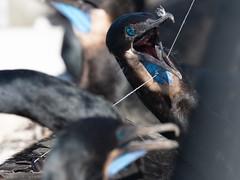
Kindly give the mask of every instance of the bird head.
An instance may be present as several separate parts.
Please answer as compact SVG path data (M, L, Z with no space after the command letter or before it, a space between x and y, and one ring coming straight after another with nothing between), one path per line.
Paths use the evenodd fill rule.
M168 13L161 7L157 11L157 19L153 14L144 12L140 12L128 14L122 16L115 21L113 23L109 29L107 35L106 40L107 46L109 50L116 58L120 64L137 64L136 60L140 62L144 65L147 63L153 65L150 69L157 69L153 66L159 67L162 70L170 72L180 79L183 79L181 74L173 63L165 53L163 49L162 44L160 40L159 28L165 21L169 19L174 22L174 17L172 14ZM149 70L147 66L145 66L150 74L153 75Z
M125 170L124 176L130 176L134 173L136 173L136 167L133 171L129 169L129 165L133 163L138 159L142 157L151 150L162 149L169 149L176 148L179 144L175 141L164 138L156 139L151 139L144 141L136 140L137 138L167 131L173 131L178 137L179 133L179 129L174 124L158 125L151 127L141 127L123 124L122 121L113 119L103 118L90 118L73 123L64 129L58 136L55 144L46 162L43 178L45 180L54 180L56 179L65 180L69 179L74 180L79 179L98 180L121 179L124 175L120 175L122 170Z

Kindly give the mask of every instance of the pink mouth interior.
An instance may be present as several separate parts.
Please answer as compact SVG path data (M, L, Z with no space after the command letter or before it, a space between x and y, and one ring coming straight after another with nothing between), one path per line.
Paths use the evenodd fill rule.
M152 37L147 35L148 36L144 36L144 38L138 41L133 44L133 47L136 51L146 53L157 59L158 59L158 58L157 54L155 50L155 46L154 41Z

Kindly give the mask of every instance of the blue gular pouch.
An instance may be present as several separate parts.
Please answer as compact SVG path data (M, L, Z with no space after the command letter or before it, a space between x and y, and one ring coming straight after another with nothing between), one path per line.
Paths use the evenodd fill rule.
M158 75L153 79L159 83L163 85L165 82L169 84L173 83L171 82L173 81L171 75L170 77L170 73L163 69L163 68L156 65L152 63L145 61L140 62L142 63L147 70L151 75L152 76Z
M61 3L55 2L50 3L64 16L69 20L74 28L78 31L82 33L88 33L91 29L91 16L89 11L84 11L73 6Z
M109 165L108 170L108 176L111 177L115 175L122 170L135 161L140 158L144 156L147 152L146 150L139 150L141 151L131 152L127 153L117 158Z

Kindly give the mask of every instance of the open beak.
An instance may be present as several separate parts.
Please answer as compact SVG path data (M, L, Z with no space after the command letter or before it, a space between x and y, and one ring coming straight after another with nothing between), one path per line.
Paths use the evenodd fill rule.
M159 28L162 23L169 19L174 23L174 17L171 13L166 13L164 9L160 8L159 12L156 13L160 16L158 19L154 20L150 20L144 24L142 28L140 29L144 29L138 33L134 38L133 42L131 44L131 49L133 53L137 54L141 62L142 61L147 61L156 65L163 68L165 70L172 73L180 79L182 79L182 76L180 72L179 72L171 61L167 54L164 52L162 44L160 41L159 32Z

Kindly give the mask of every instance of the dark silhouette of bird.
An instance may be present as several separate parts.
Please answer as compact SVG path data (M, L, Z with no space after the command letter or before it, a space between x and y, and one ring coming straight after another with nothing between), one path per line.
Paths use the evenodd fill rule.
M222 1L218 1L211 3L206 4L211 10L208 11L215 16L207 19L215 19L216 23L213 23L211 31L202 61L202 66L211 70L211 74L207 74L197 83L200 100L198 107L191 116L191 122L189 132L185 138L183 146L182 146L173 179L181 180L196 179L204 179L208 180L213 179L217 179L221 180L228 179L240 179L240 170L239 172L240 160L239 155L240 143L239 139L240 135L239 129L240 125L239 119L240 115L239 107L240 107L240 86L239 56L236 44L240 43L238 34L240 26L235 23L239 15L238 9L240 2L233 0L228 2ZM229 31L229 27L234 25L234 28ZM210 4L215 6L213 12ZM221 21L219 18L221 15Z
M179 133L176 125L156 125L152 127L141 127L123 124L120 120L116 119L100 118L87 118L71 124L60 132L53 148L46 162L43 175L43 180L76 180L78 179L87 180L128 179L144 179L144 168L145 164L144 161L135 161L147 154L148 151L153 150L166 150L176 148L178 143L176 141L164 139L160 140L155 140L135 141L140 136L142 137L151 135L151 134L163 131L173 131L177 134Z
M28 70L5 70L0 72L0 112L5 113L14 114L27 117L40 124L50 129L55 132L62 128L70 122L77 121L82 118L97 117L122 118L116 109L114 109L110 103L79 88L73 84L39 72Z
M179 152L179 157L176 164L176 168L172 179L183 180L197 179L195 180L206 179L208 180L213 179L239 179L240 175L239 170L239 165L240 159L238 155L240 147L239 139L240 135L239 128L240 125L239 120L239 107L240 99L239 92L240 88L239 84L239 75L231 74L223 72L219 74L213 71L211 74L206 74L198 83L199 102L195 110L191 113L189 129L182 142Z
M169 57L165 52L160 39L159 28L161 27L162 23L169 19L174 21L173 14L167 13L161 6L157 11L158 18L150 13L141 12L128 14L122 16L115 21L112 24L108 31L106 39L107 46L109 50L115 57L120 66L123 70L123 72L133 88L136 88L146 82L148 83L137 91L138 96L149 110L162 122L173 122L179 125L183 133L186 132L188 125L188 117L192 109L196 106L197 100L196 93L189 82L187 77L183 72L180 66Z

